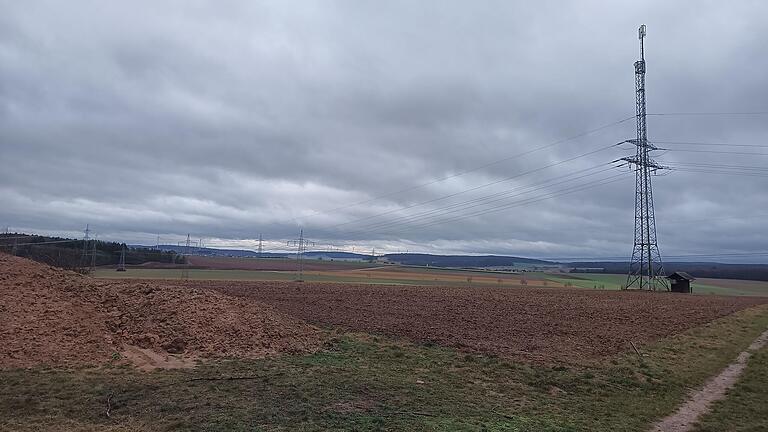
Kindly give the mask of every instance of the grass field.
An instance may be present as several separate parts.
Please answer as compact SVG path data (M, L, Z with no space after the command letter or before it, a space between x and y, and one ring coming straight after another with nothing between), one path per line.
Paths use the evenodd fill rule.
M376 284L427 285L458 286L497 286L520 287L522 279L527 286L563 287L562 283L550 280L541 274L535 273L521 275L474 271L466 271L435 269L424 269L392 266L384 268L341 270L313 270L304 272L303 279L309 282L330 282ZM189 269L189 278L197 280L275 281L285 281L294 280L298 277L295 271L220 270L210 269ZM131 268L124 272L118 272L110 268L100 268L95 271L95 277L100 278L176 279L182 276L182 269L163 269Z
M697 279L692 284L693 293L698 294L736 295L749 296L768 296L768 282L760 281L748 281L728 279L721 279L707 278L705 279ZM577 273L564 275L547 274L546 277L550 280L557 283L568 284L572 286L582 288L605 289L613 290L620 289L623 284L626 284L626 275L602 274Z
M354 268L347 270L312 270L304 272L304 280L311 282L332 282L366 284L436 285L447 286L486 286L519 287L523 284L530 286L565 287L592 289L619 290L626 281L626 275L604 274L569 274L533 272L518 274L446 269L392 266L367 268ZM210 269L189 269L189 279L202 280L270 281L286 281L295 280L297 275L296 271L280 271L228 269L224 270ZM768 282L724 279L700 279L693 282L692 286L695 294L706 294L752 296L768 296ZM182 269L129 268L128 272L117 272L111 268L100 268L95 271L95 277L100 278L178 279L182 276Z
M152 430L306 431L349 430L448 431L644 431L656 419L672 412L688 391L725 366L768 325L768 306L748 309L668 339L641 348L644 356L641 363L633 352L588 365L536 365L517 363L490 356L460 353L448 348L418 344L366 334L334 333L324 350L315 354L255 360L223 360L203 364L192 370L157 370L147 374L125 366L66 370L45 368L0 370L0 429L33 431ZM749 387L738 393L739 413L754 415L753 425L764 424L766 413L760 410L765 388ZM749 372L754 376L764 370L761 362Z

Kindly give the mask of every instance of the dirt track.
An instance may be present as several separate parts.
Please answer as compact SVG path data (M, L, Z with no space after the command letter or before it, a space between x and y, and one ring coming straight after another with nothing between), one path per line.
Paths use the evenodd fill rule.
M245 296L273 305L282 311L316 324L338 326L353 330L400 336L419 341L430 341L466 350L492 353L513 358L538 361L574 361L611 355L628 349L630 341L641 344L677 333L751 306L768 302L768 298L697 296L660 293L549 289L459 288L277 283L227 283L208 281L197 283L231 294Z

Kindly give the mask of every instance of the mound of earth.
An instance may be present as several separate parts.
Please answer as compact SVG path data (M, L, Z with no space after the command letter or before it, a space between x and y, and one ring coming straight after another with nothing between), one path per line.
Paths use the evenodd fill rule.
M189 357L262 357L282 353L315 351L322 343L320 330L277 311L271 306L205 289L143 282L97 281L74 273L53 268L25 259L0 254L0 367L24 367L41 364L64 365L94 364L110 360L117 353L137 353L184 354Z

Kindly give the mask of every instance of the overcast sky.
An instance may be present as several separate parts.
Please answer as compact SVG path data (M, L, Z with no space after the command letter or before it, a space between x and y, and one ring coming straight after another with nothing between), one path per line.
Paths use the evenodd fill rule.
M103 239L149 244L178 242L188 233L212 246L254 247L259 234L276 250L301 229L322 248L329 244L355 251L514 254L535 257L618 257L630 254L633 238L634 175L626 168L612 168L611 162L634 151L629 145L608 147L635 135L634 114L634 62L640 54L636 27L646 23L648 113L768 112L768 2L412 1L31 1L0 0L0 225L14 230L81 236L86 223ZM648 117L649 138L668 150L657 153L657 160L680 169L653 179L660 250L666 256L765 252L768 243L768 115L672 115ZM745 257L743 261L765 261L768 257ZM677 142L743 145L713 146Z

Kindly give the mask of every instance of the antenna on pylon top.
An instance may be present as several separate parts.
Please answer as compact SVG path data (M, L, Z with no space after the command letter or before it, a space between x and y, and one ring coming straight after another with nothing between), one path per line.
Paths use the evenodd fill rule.
M644 45L643 40L646 35L646 27L644 24L640 26L638 30L638 34L640 42L640 54L641 60L644 60Z

